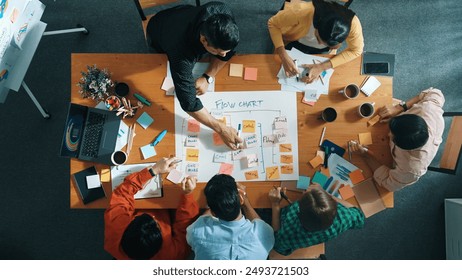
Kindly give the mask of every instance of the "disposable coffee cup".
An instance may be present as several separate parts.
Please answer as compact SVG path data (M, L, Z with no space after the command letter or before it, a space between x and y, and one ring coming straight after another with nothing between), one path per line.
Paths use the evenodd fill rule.
M375 110L374 105L376 104L373 102L371 103L367 102L362 104L358 107L358 112L361 117L365 118L370 117L374 114Z
M321 119L325 121L326 122L332 122L336 119L337 115L337 113L335 109L331 107L327 107L322 111L320 117L317 119Z
M115 87L115 91L116 95L120 97L124 97L128 95L129 91L129 87L126 83L120 82L121 83L117 83Z
M359 96L360 91L359 87L355 84L350 84L344 87L344 89L340 90L339 89L339 93L349 99L353 99Z
M128 159L128 155L123 151L116 151L112 153L111 158L111 162L115 165L120 165L124 164L127 160Z

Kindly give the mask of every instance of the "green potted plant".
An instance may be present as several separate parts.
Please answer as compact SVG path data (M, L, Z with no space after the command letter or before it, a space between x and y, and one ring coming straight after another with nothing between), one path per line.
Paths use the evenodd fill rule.
M110 88L114 87L114 83L111 79L111 75L107 68L101 69L97 68L97 65L87 66L87 72L81 72L82 76L81 80L77 84L80 88L79 92L83 98L90 98L99 101L105 100L110 94L109 93Z

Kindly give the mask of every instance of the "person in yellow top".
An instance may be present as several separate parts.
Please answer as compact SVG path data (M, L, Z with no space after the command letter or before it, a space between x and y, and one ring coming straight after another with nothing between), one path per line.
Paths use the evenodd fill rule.
M300 73L292 59L287 52L286 48L294 45L301 51L305 53L316 54L324 53L340 48L343 42L346 41L347 47L340 53L336 55L331 59L321 64L305 64L301 66L310 69L308 76L301 79L305 82L310 83L317 79L322 72L327 69L334 68L355 58L362 54L364 45L364 41L361 24L354 12L339 4L322 0L314 0L310 2L297 1L294 0L290 3L286 3L284 9L269 19L268 24L269 32L277 53L281 59L286 75L290 77Z

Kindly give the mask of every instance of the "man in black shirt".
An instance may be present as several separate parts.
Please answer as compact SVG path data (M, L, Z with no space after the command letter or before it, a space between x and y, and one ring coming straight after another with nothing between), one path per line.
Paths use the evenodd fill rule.
M218 72L234 54L234 49L239 41L239 31L231 11L223 2L210 2L199 7L187 5L182 5L162 11L153 16L147 25L147 37L148 45L159 53L166 53L169 59L172 78L175 86L175 91L182 109L201 123L209 127L218 133L226 144L232 149L237 149L239 143L242 143L242 139L238 137L236 130L222 123L211 116L196 95L202 95L207 91L208 85L214 81L214 77ZM192 70L196 62L208 53L212 55L209 67L205 73L195 81L193 77Z

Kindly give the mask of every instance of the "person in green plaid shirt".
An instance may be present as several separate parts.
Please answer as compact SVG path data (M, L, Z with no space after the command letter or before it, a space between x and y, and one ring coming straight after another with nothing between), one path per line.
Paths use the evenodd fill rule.
M324 191L319 184L312 184L299 200L280 210L281 192L281 188L272 189L268 195L272 205L272 225L275 232L275 244L273 249L280 254L284 255L288 255L297 249L311 246L325 242L339 235L350 228L363 228L365 218L362 211L346 201L337 198Z

